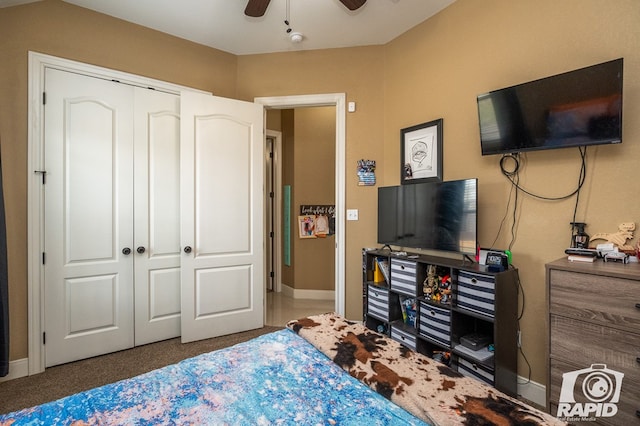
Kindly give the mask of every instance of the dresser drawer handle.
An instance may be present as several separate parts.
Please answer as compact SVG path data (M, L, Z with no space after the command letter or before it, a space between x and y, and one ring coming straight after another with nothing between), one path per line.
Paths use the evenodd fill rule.
M636 303L635 306L637 309L640 309L640 303Z
M640 363L640 357L637 357L636 359L637 363Z
M640 409L638 410L636 410L636 416L639 417L640 417Z

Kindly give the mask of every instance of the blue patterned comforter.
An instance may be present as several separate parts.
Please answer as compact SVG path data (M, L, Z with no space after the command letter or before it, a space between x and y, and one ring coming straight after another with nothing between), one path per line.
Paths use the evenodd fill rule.
M228 348L202 355L132 378L97 388L39 406L0 416L0 425L91 425L95 424L140 425L162 424L181 425L362 425L424 425L424 423L353 378L305 340L289 330L280 330Z

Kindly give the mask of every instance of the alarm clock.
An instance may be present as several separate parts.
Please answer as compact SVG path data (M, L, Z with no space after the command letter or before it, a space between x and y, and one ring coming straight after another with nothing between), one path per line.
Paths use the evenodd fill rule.
M498 252L488 252L486 258L485 265L487 265L488 271L495 272L502 272L508 268L508 257L506 254Z

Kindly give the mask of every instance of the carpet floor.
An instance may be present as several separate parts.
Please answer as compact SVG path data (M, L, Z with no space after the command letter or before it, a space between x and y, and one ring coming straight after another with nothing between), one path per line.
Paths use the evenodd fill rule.
M51 401L89 389L139 375L155 369L163 367L197 355L231 346L251 339L255 337L282 329L281 327L271 327L267 326L259 329L190 343L182 344L179 338L168 340L79 361L48 368L42 373L0 383L0 413L7 413Z

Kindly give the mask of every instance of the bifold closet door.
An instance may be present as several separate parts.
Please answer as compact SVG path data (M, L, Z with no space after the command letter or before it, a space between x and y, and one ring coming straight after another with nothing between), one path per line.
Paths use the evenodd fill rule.
M133 105L132 87L47 68L45 76L46 94L45 115L45 183L42 187L45 204L45 244L43 256L45 280L45 338L46 367L131 347L134 343L133 304L133 172Z
M141 88L134 88L134 184L135 248L134 252L135 320L135 346L180 336L180 265L181 259L180 252L180 96Z

